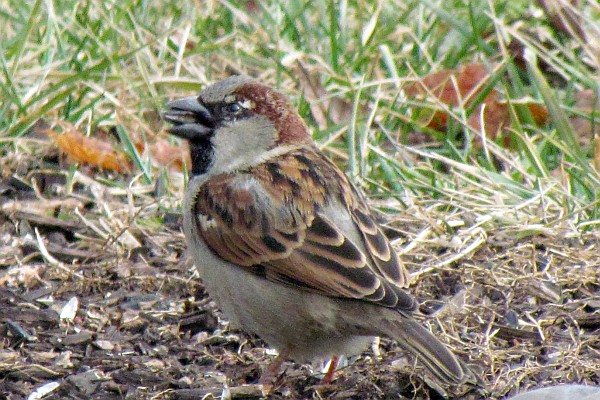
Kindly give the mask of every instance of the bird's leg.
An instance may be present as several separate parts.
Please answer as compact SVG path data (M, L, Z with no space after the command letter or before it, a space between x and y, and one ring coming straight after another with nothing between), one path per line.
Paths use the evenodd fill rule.
M288 357L290 353L290 349L286 348L283 348L275 359L269 365L265 370L258 382L263 385L272 385L274 379L276 375L279 371L283 363Z
M330 362L329 367L325 375L321 381L321 384L325 385L331 383L339 360L339 356L335 355L334 354L331 358Z

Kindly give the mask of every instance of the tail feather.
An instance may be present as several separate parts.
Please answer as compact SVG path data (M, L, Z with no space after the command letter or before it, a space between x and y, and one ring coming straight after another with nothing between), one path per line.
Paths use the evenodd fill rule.
M428 368L428 370L438 378L441 382L449 384L459 384L470 378L470 372L462 362L443 344L424 327L411 317L401 317L394 320L384 320L382 328L384 334L396 340L400 346L409 351Z

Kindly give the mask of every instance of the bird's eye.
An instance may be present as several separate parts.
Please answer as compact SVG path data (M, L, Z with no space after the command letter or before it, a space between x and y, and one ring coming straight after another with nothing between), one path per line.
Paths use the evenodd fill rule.
M233 102L227 106L227 111L232 112L230 113L235 113L239 112L242 108L242 106L237 102Z

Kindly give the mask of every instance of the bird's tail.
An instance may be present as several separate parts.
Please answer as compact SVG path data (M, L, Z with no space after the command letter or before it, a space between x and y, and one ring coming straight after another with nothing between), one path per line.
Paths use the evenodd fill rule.
M458 384L467 381L473 381L474 377L467 367L441 342L411 316L403 315L396 310L380 308L377 314L379 318L366 320L363 315L362 322L358 315L348 318L352 313L346 314L346 321L353 320L355 327L361 326L364 330L394 339L406 350L410 351L434 375L443 383L450 384Z
M398 342L400 346L409 351L428 368L429 371L438 378L441 382L449 384L458 384L473 379L469 370L455 355L430 332L411 317L402 317L393 319L385 319L380 322L379 327L384 335L394 339Z

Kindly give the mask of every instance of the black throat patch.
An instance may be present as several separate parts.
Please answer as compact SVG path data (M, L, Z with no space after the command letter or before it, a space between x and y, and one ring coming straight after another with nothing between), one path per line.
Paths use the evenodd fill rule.
M212 162L213 158L214 150L209 138L210 137L189 141L192 166L192 175L201 175L206 173Z

